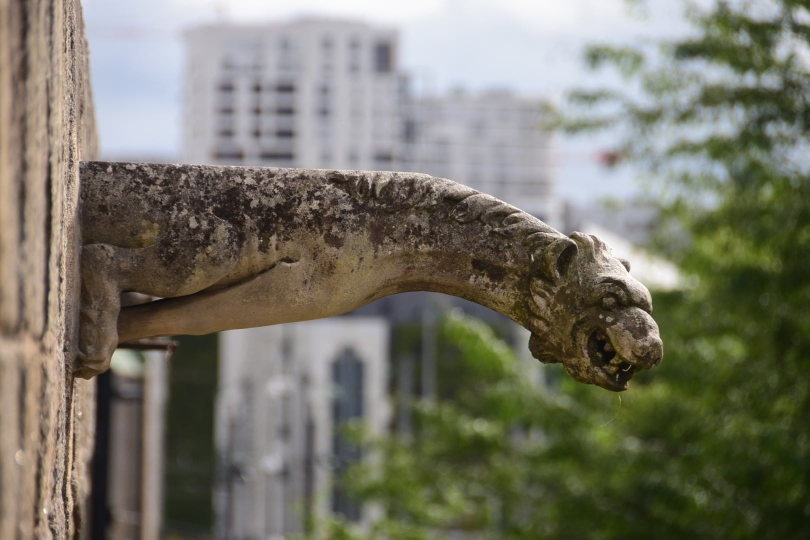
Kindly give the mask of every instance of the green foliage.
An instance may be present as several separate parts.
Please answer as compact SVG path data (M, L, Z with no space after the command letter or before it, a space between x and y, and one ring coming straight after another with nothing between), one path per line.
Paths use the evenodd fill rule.
M804 538L810 518L810 428L810 234L810 161L807 156L810 110L810 72L806 61L810 52L810 2L792 0L734 3L719 2L707 12L692 12L695 31L692 37L633 58L632 71L620 50L610 54L598 47L588 53L593 66L613 64L640 86L642 98L604 96L603 100L579 101L581 114L620 124L627 134L623 150L658 176L664 216L677 226L663 226L658 247L681 264L682 270L693 278L694 286L681 294L655 295L656 312L666 345L666 360L650 385L634 392L634 399L645 399L645 410L636 416L629 434L645 445L649 440L671 458L666 462L652 460L634 473L664 481L667 487L632 495L633 504L647 509L667 506L671 515L647 520L647 527L667 527L672 536ZM641 457L633 460L634 468L642 464Z
M388 439L373 442L381 465L358 468L351 474L352 491L363 500L381 502L387 518L358 538L443 538L462 531L470 538L524 539L551 538L806 538L810 527L810 152L810 13L808 0L764 0L756 2L718 2L706 11L692 10L693 32L689 38L654 49L592 48L586 58L594 68L612 67L628 78L627 92L577 92L566 125L573 130L611 127L626 135L620 153L644 167L656 178L664 221L657 248L679 263L690 284L684 291L654 294L655 312L666 348L664 363L652 372L641 374L619 402L615 395L561 378L559 386L547 394L529 385L515 358L480 324L461 319L446 320L442 332L459 347L464 384L454 400L418 406L418 436L408 442Z
M164 532L168 535L192 535L196 538L208 537L213 531L213 506L212 497L216 462L213 442L214 408L217 380L217 352L218 336L213 334L205 336L178 336L173 338L180 343L170 362L169 393L166 422L165 461Z

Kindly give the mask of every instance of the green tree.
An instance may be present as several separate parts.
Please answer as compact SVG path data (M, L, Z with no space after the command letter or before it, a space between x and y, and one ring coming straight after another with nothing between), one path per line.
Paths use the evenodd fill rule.
M693 32L685 39L655 47L629 48L592 47L585 56L594 68L615 68L629 80L626 92L577 92L566 125L572 129L614 129L626 135L620 154L645 168L656 183L663 219L657 247L679 264L689 284L683 291L654 295L655 312L667 350L661 367L638 377L619 405L614 395L562 379L553 393L545 394L528 385L508 351L475 323L450 319L443 330L458 339L466 380L457 400L419 407L419 435L412 441L378 440L382 468L356 469L352 483L358 497L383 503L388 516L368 538L431 538L452 531L466 531L474 538L806 538L810 529L810 149L810 3L806 0L763 0L755 2L718 2L703 11L692 9Z
M680 264L693 285L683 294L656 295L656 311L666 343L666 365L637 396L649 410L637 413L626 435L639 442L639 455L625 472L640 479L635 492L607 490L603 493L644 511L637 520L623 520L620 527L643 535L643 526L666 528L659 536L805 538L810 520L810 244L810 74L810 3L806 0L769 0L753 2L717 2L707 11L692 10L693 36L651 51L593 46L586 55L593 68L612 66L632 80L635 97L609 92L582 92L573 96L581 114L574 127L616 125L628 135L621 151L660 179L656 184L665 220L657 246ZM628 536L618 529L611 536Z

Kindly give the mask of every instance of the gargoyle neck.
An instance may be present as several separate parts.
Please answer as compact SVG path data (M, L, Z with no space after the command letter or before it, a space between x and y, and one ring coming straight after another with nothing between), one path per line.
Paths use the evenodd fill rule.
M451 181L418 174L388 173L339 173L331 174L329 181L350 196L354 203L349 210L350 216L374 216L364 227L354 229L374 256L374 271L366 274L377 287L371 299L401 292L423 290L455 295L486 306L524 325L528 316L526 302L535 253L544 246L563 235L532 216L492 197Z
M475 245L468 245L466 252L446 246L433 250L426 249L424 244L415 239L413 243L403 242L399 250L378 256L373 263L375 290L367 301L371 301L396 293L419 291L439 292L467 299L492 309L520 323L524 323L524 315L522 293L526 284L525 268L521 268L510 261L493 257L485 250L477 250Z

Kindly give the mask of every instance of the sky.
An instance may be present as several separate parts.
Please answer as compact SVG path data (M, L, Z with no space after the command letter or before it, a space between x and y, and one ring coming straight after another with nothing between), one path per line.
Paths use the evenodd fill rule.
M253 24L309 16L351 18L400 29L400 65L414 76L426 91L438 93L460 88L473 92L494 88L510 89L521 95L548 99L557 106L563 104L566 92L573 88L621 84L611 73L590 73L581 62L583 48L590 43L639 43L682 35L688 31L681 0L648 0L644 8L623 0L201 0L82 0L91 57L91 73L103 159L177 158L180 152L183 58L182 31L188 27L219 21ZM625 200L640 192L639 174L625 167L607 171L594 159L598 152L610 149L612 136L567 138L559 135L554 138L554 172L559 196L578 204L587 204L610 196Z

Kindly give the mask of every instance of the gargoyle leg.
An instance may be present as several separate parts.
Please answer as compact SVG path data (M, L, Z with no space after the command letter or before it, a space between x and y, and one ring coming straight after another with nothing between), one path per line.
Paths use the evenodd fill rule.
M186 265L182 259L167 266L153 264L158 258L156 245L142 248L129 248L100 243L82 246L81 265L82 289L80 317L81 326L80 331L79 351L74 369L75 376L89 378L108 369L111 356L119 342L118 321L120 310L120 296L122 292L134 291L153 296L188 295L206 289L226 277L236 264L239 254L232 226L220 220L216 220L220 226L211 243L199 245L199 251L191 254L196 266ZM149 268L150 272L144 272L143 268Z
M347 311L339 309L329 312L328 299L335 291L310 284L306 293L302 292L303 275L297 262L281 262L253 278L223 289L203 291L191 295L163 299L122 309L118 321L119 340L127 341L162 335L200 335L230 329L254 327L319 318Z
M81 264L82 287L81 291L80 330L79 352L74 369L75 375L82 378L89 378L108 369L111 356L118 343L117 332L117 320L120 309L120 294L123 289L117 255L119 248L105 244L91 244L82 247Z
M108 370L112 354L119 343L118 328L121 292L136 291L155 296L165 296L167 289L184 294L189 294L205 288L220 280L233 267L235 256L233 250L221 249L227 255L199 258L209 263L205 267L205 271L196 275L184 272L182 267L174 268L153 267L150 273L140 271L156 258L154 246L143 248L127 248L100 243L82 246L81 263L82 291L81 295L79 351L73 372L79 377L88 378ZM172 286L165 286L175 281Z

